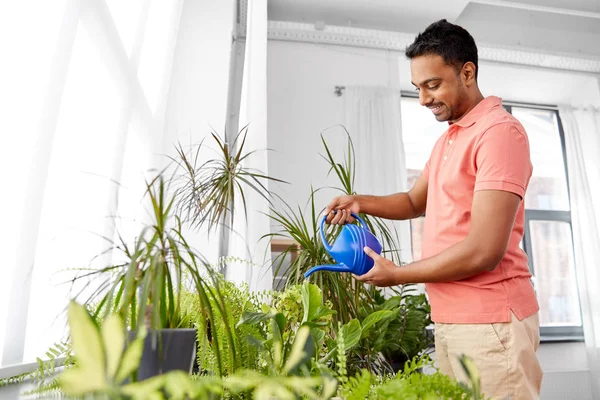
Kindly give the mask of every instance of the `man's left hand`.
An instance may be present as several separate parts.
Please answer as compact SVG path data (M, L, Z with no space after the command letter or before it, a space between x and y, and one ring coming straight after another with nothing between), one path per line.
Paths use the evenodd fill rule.
M374 264L371 270L365 274L359 276L352 274L359 281L380 287L385 287L394 286L399 284L397 275L399 270L399 267L391 261L383 257L368 247L364 247L364 251L368 256L374 260Z

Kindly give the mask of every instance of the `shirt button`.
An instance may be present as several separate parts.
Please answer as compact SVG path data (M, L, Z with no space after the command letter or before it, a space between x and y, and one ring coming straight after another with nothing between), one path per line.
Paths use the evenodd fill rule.
M451 138L448 142L450 145L453 144L453 140Z
M443 160L446 160L447 159L447 155L444 155Z

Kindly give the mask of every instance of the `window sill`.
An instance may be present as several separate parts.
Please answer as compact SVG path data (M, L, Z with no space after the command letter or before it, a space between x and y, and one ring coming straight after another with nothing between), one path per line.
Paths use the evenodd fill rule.
M584 337L581 335L562 335L558 336L550 335L541 335L540 338L540 343L553 343L576 342L584 342Z

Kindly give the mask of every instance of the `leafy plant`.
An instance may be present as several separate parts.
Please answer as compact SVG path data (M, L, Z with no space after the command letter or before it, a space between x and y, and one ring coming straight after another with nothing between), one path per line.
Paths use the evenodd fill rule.
M96 398L117 399L162 399L165 392L171 399L203 398L210 394L221 394L223 390L220 379L213 377L204 377L199 380L192 380L190 376L181 371L174 371L147 379L141 382L127 383L128 379L138 367L142 352L145 329L141 330L132 342L126 343L125 324L118 314L109 315L99 327L84 307L73 301L68 306L68 319L75 358L75 366L69 368L58 377L58 384L64 394L77 397L92 395Z
M346 383L343 384L340 390L342 397L346 400L362 400L369 399L371 396L372 375L366 370L364 369L358 373L354 376L349 378Z
M362 335L361 342L353 351L352 361L355 369L365 368L374 371L369 365L376 366L377 370L393 372L399 369L409 360L422 353L431 349L433 344L433 336L425 329L431 324L429 304L424 294L417 294L414 286L404 285L391 296L386 299L380 289L375 292L373 306L362 308L361 317L365 320L378 313L384 313L386 317L374 323L373 329Z
M400 365L431 346L431 338L425 328L431 323L428 302L424 295L414 294L414 287L408 285L400 287L390 299L386 300L379 289L362 283L354 279L350 274L338 273L317 273L308 278L322 289L324 298L332 304L336 313L335 320L345 325L354 320L364 322L370 314L389 316L377 324L377 329L367 328L362 334L360 342L352 351L347 361L350 373L354 373L363 368L370 371L393 372L391 364ZM275 275L286 274L286 288L298 284L304 280L304 273L316 265L335 263L325 249L319 237L320 212L315 205L315 193L325 188L311 189L308 214L299 207L295 210L284 202L281 210L271 209L271 218L281 226L282 230L269 236L290 238L299 244L299 249L291 248L281 253L274 261ZM347 147L342 161L338 163L322 134L321 138L326 153L322 156L330 166L329 173L334 173L340 183L339 187L332 188L342 194L355 194L354 184L355 176L355 153L350 136L347 131ZM369 228L380 239L386 257L400 265L398 232L379 218L361 214ZM329 241L339 233L340 226L332 226L326 234ZM297 252L288 270L283 271L291 251Z
M209 228L225 222L229 219L231 227L233 222L234 212L233 204L236 196L240 196L246 215L247 207L244 191L244 187L252 189L270 203L269 191L263 182L267 181L286 182L267 175L262 172L244 166L244 161L257 151L245 152L245 145L249 126L245 126L232 140L225 134L223 138L215 132L210 133L218 148L218 157L210 159L200 164L200 158L203 142L191 153L184 150L180 143L177 148L178 159L171 158L185 171L178 176L179 185L176 193L178 200L178 208L181 215L186 215L186 220L199 227L208 222Z
M335 262L326 251L320 239L319 230L321 210L315 207L315 195L320 189L311 189L309 200L309 213L307 217L299 206L296 211L286 203L282 202L283 210L271 209L271 218L282 228L281 232L273 233L267 236L291 238L299 245L300 249L288 249L282 252L274 261L275 275L286 274L286 285L294 285L302 283L306 271L316 265L330 264ZM373 302L373 297L376 289L357 281L349 274L314 274L308 279L322 288L325 298L333 304L336 311L336 319L344 323L354 318L360 318L360 308ZM355 158L352 140L348 134L348 143L344 160L340 163L335 160L323 136L321 136L326 154L322 157L329 163L330 172L334 172L340 181L341 187L332 188L342 194L354 194ZM386 256L399 263L398 255L398 233L379 218L361 214L368 226L381 241ZM291 251L298 252L288 270L284 271L286 261ZM327 234L328 239L336 237L341 227L332 227Z
M246 379L246 385L242 385L240 390L253 390L254 396L274 395L280 398L295 398L297 393L311 398L329 398L336 390L337 382L323 365L316 364L314 358L323 344L327 328L332 325L329 317L335 312L324 305L321 292L317 286L306 283L301 287L302 309L302 318L300 322L291 322L276 308L263 304L261 312L245 312L238 325L257 325L262 327L262 336L247 336L247 340L259 350L264 366L261 370L263 377L250 373L251 379ZM322 386L323 392L320 396L312 388ZM273 379L277 377L285 378L283 380ZM291 320L296 320L293 314Z
M0 387L10 384L20 383L29 380L38 385L38 389L42 391L48 387L53 385L53 377L56 372L56 368L61 366L68 367L73 365L74 361L72 353L71 343L64 342L60 343L56 343L47 350L45 354L46 358L45 360L39 357L35 357L38 364L38 368L31 372L24 373L11 377L0 379ZM50 382L46 381L50 378Z
M105 320L102 330L97 326L85 308L75 302L71 302L68 311L68 317L71 337L77 361L76 365L63 373L59 380L61 387L67 395L77 396L92 393L105 394L109 397L116 397L120 392L120 385L133 373L139 362L143 346L144 331L123 351L125 347L125 327L119 316L114 313Z
M158 329L191 328L189 303L182 303L182 294L186 291L195 293L202 316L202 322L208 326L224 324L223 335L210 336L209 340L215 343L215 349L225 348L227 353L215 352L216 362L215 372L221 375L225 373L224 364L235 365L234 360L238 355L235 345L233 327L227 319L217 321L217 314L223 315L226 311L226 300L219 291L223 280L203 258L192 249L183 236L181 220L174 212L175 197L169 194L169 184L160 173L155 179L148 183L146 192L152 208L152 221L142 229L131 246L121 239L121 248L126 258L124 263L92 271L78 278L95 278L96 289L86 302L96 305L93 319L105 318L116 312L123 318L129 328L136 331L146 326L154 335ZM228 344L219 346L218 339L226 340Z
M233 346L236 351L236 357L222 359L222 375L232 375L237 369L253 369L258 368L258 352L256 348L248 343L244 338L249 335L259 335L261 332L257 326L245 324L235 326L245 312L258 312L259 295L248 291L247 285L236 286L233 282L219 281L219 291L222 297L227 300L225 307L220 307L218 297L210 297L209 302L214 312L214 325L206 322L203 304L195 294L189 292L185 293L185 299L190 302L192 310L190 318L197 331L198 344L197 361L200 371L214 371L218 369L218 360L216 354L228 354L230 343L228 336L228 328L233 326ZM211 340L216 336L218 340Z

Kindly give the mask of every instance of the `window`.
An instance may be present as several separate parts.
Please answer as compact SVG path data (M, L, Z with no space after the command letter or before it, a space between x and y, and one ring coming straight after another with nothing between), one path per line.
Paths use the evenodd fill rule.
M518 105L508 105L504 107L523 124L529 137L533 172L525 199L525 231L521 247L526 251L540 308L540 322L542 335L545 340L558 339L580 339L583 333L581 315L575 273L569 196L564 149L564 140L558 112L550 107ZM445 123L439 123L427 109L420 106L415 98L404 96L402 100L402 120L408 178L408 188L412 186L420 174L436 141L448 127ZM424 216L411 221L413 259L420 260Z
M0 76L9 78L9 85L0 84L0 104L14 105L10 120L2 119L2 129L11 133L0 157L2 180L7 180L12 195L1 201L2 210L10 210L4 225L10 227L0 241L8 245L3 278L0 284L0 368L33 362L53 344L65 339L65 308L68 299L78 294L81 288L67 284L81 269L109 263L112 257L110 240L116 239L115 226L137 232L137 221L146 215L141 203L146 172L158 164L156 155L163 151L166 104L182 2L177 0L76 2L62 0L43 7L33 14L28 7L9 7L7 12L0 5L0 16L8 15L9 27L16 46L7 54L24 59L20 67Z

